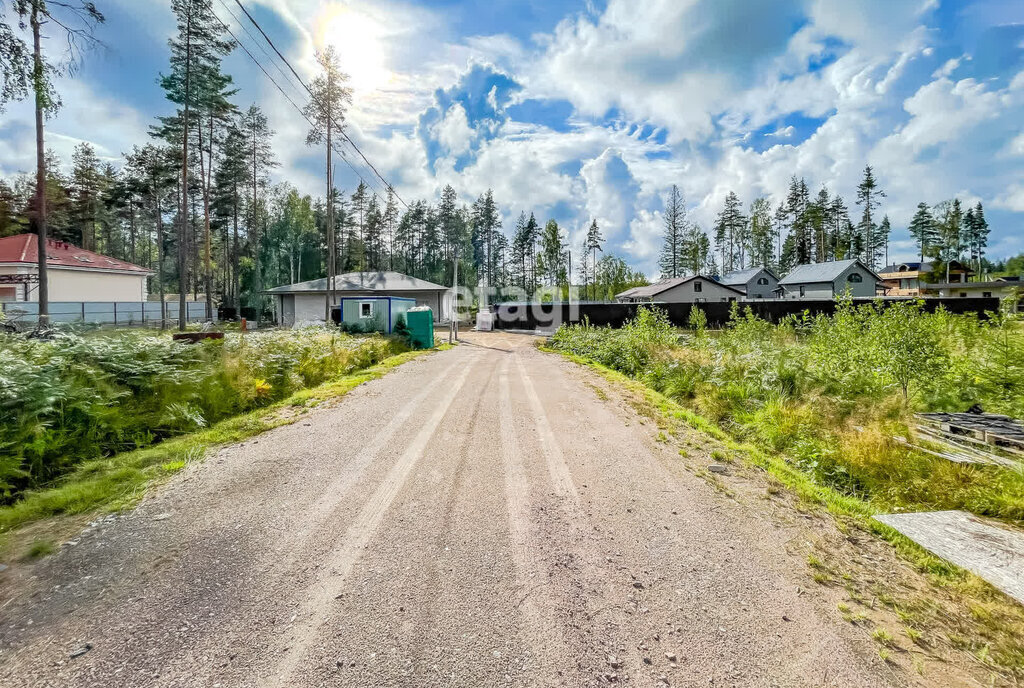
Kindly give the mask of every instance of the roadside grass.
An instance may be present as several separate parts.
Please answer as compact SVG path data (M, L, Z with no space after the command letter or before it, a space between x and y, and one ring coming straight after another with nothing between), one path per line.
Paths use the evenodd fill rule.
M763 472L769 496L778 495L783 487L794 499L792 506L798 510L825 511L845 538L841 544L856 543L860 532L875 536L922 576L920 580L908 581L905 577L880 575L878 570L846 561L842 545L830 552L841 564L827 564L814 553L808 554L807 563L810 578L823 585L839 585L849 596L838 609L845 620L855 625L876 626L872 619L882 610L902 620L913 620L915 625L906 632L908 640L922 652L922 637L942 639L942 645L962 652L992 674L992 685L1018 685L1024 678L1024 608L977 576L937 557L891 527L872 519L880 511L877 505L818 483L779 453L727 433L718 424L628 376L592 360L543 345L539 350L560 355L593 370L628 393L626 399L638 413L655 421L659 428L683 425L706 436L708 457L732 456ZM891 662L897 640L886 630L879 653L886 662ZM733 496L717 477L700 468L694 472L711 483L715 490ZM940 655L939 640L928 645L929 654ZM915 659L914 670L921 671Z
M130 508L144 496L147 489L169 478L192 462L202 460L213 448L239 442L278 427L294 423L310 408L341 397L360 385L379 378L394 368L432 351L450 348L446 345L433 350L406 352L392 356L369 368L331 380L313 388L300 390L282 401L217 423L207 429L167 440L152 446L82 463L71 472L48 486L29 491L16 503L0 507L0 554L11 555L13 535L30 525L37 541L29 545L26 555L34 559L53 552L52 542L38 534L48 530L41 521L90 513L110 513ZM47 542L52 546L48 551L42 544ZM54 523L55 530L60 530L60 523Z

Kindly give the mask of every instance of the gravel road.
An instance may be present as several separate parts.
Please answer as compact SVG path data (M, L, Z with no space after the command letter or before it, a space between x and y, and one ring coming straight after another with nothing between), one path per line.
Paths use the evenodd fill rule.
M129 514L94 524L71 546L8 579L0 594L0 686L19 686L374 686L839 686L850 688L893 685L894 679L866 641L806 591L806 563L786 550L793 533L746 510L682 467L677 453L657 438L598 376L559 357L538 352L529 337L496 333L468 335L461 346L414 361L349 393L339 404L194 463Z

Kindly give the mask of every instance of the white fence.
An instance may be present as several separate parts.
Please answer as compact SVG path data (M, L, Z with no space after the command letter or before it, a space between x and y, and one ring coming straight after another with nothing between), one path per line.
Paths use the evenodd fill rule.
M80 323L121 326L158 326L161 319L161 302L49 302L50 322L55 323ZM0 307L7 321L26 326L33 326L38 321L38 302L0 302ZM199 301L186 301L187 319L192 322L206 320L206 303ZM166 320L173 322L177 320L179 312L179 302L166 302Z

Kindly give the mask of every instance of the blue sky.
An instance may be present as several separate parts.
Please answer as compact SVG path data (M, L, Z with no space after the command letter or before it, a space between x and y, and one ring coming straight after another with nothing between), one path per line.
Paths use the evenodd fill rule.
M824 183L853 205L855 186L865 164L871 164L887 194L883 207L895 227L891 255L896 260L915 254L905 228L918 202L936 203L955 196L985 205L992 230L991 255L1024 253L1024 3L1017 0L646 0L571 1L519 0L404 2L382 0L243 0L304 77L312 76L314 50L330 43L339 50L355 91L349 134L405 198L434 198L450 182L466 203L493 187L509 231L521 210L560 221L576 244L593 217L602 225L611 250L653 277L662 229L662 200L672 183L683 189L691 219L708 229L728 190L736 191L747 205L760 194L780 199L791 175L805 176L814 193ZM76 142L88 140L113 162L145 136L154 117L171 111L155 82L167 59L166 39L174 28L167 2L162 0L100 0L109 22L100 31L108 49L90 56L75 80L62 83L65 107L49 125L49 144L67 158ZM240 50L227 63L240 89L238 104L260 103L270 116L281 165L274 175L310 193L323 193L321 152L304 146L305 122ZM32 162L31 114L26 105L14 105L0 116L0 175L30 169ZM212 0L213 8L282 82L268 55L238 24L233 0ZM338 183L351 189L356 174L341 166ZM299 102L305 101L293 84L287 88Z

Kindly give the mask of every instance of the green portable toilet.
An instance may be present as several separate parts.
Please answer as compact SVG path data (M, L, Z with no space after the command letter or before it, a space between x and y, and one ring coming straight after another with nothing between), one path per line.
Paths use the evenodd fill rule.
M405 315L407 324L411 334L411 342L413 347L417 349L428 349L434 347L434 340L433 317L432 310L426 306L420 306L408 310Z

